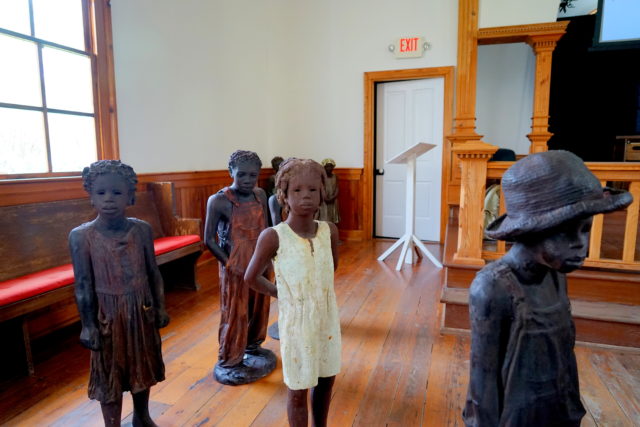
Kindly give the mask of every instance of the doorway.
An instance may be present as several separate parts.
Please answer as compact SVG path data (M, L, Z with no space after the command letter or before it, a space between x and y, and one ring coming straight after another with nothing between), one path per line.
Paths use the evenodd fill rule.
M427 142L436 146L416 159L416 175L415 234L420 240L433 241L440 241L440 221L442 168L444 77L381 83L377 85L376 92L375 183L375 237L398 238L405 234L406 200L406 164L386 164L386 161L419 142Z
M453 67L436 67L427 68L370 72L365 73L364 78L365 87L364 94L365 121L364 126L364 167L362 180L363 184L363 230L365 238L371 238L375 235L374 222L375 207L374 202L375 160L376 116L376 87L381 83L440 78L443 85L442 110L442 133L438 142L441 148L439 152L441 156L440 189L439 240L442 244L444 240L444 227L446 220L448 190L451 174L451 157L450 142L444 137L452 132L453 102ZM433 141L425 141L431 143L437 143Z

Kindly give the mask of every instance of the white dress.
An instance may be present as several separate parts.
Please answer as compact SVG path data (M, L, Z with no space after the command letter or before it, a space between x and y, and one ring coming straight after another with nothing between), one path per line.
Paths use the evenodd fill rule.
M340 372L341 338L339 316L334 289L334 268L331 247L330 228L326 222L316 221L318 225L316 236L311 239L301 238L284 221L273 228L278 233L279 245L276 256L273 260L278 294L279 319L278 319L284 382L292 391L316 387L319 377L331 377Z

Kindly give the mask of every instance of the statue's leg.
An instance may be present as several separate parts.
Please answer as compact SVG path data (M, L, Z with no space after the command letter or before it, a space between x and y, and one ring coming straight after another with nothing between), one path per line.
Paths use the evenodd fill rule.
M273 352L260 346L264 341L266 337L270 305L270 296L256 292L250 289L248 291L248 325L247 346L245 350L244 361L243 363L254 368L261 373L262 376L266 375L274 370L276 366L276 357Z
M117 401L108 403L101 403L101 409L103 416L105 427L120 427L121 423L122 397L121 395Z
M316 427L327 427L327 420L331 397L332 388L335 380L335 376L323 378L322 376L318 380L318 385L312 389L311 399L313 418L313 425Z
M133 427L158 427L151 418L149 412L149 401L150 391L151 390L147 389L137 393L132 393L133 402L134 406L134 411L132 423Z
M290 427L308 427L308 416L307 393L307 389L301 390L289 390L288 393L287 410L288 418Z

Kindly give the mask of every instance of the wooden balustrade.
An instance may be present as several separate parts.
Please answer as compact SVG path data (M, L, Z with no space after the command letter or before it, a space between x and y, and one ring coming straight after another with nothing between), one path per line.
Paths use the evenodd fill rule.
M619 185L628 186L628 191L633 195L634 201L625 211L595 216L591 232L589 255L584 264L587 267L591 267L632 271L640 271L640 249L638 243L638 237L640 202L640 163L623 163L587 162L586 164L603 185ZM502 241L496 242L487 242L483 245L482 258L486 260L496 259L502 256L506 250L506 244ZM487 179L500 179L505 172L514 162L488 162L486 175ZM620 258L611 256L612 249L607 251L605 247L622 249ZM505 212L503 197L501 192L500 197L500 215ZM605 217L612 219L605 222Z

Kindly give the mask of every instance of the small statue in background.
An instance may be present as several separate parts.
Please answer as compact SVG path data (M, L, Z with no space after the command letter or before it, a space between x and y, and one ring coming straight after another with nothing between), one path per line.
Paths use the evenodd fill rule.
M331 222L337 224L340 220L339 208L337 199L339 192L337 176L333 172L336 165L334 160L330 158L325 158L321 163L324 168L326 173L325 190L325 198L319 209L317 217L319 220Z
M234 183L230 187L226 187L210 197L207 204L204 238L206 245L220 263L220 295L221 317L219 331L219 348L218 361L215 366L214 375L218 382L228 385L238 385L253 382L267 375L275 369L276 358L274 353L259 346L265 340L270 306L270 297L250 289L244 280L245 270L253 253L260 232L266 228L268 223L267 199L264 191L256 186L262 163L255 152L238 150L231 155L229 163L229 170Z
M276 195L271 195L268 200L269 212L270 210L271 224L274 226L279 224L282 220L282 208L279 203Z
M574 353L575 331L567 289L565 274L580 268L587 254L593 215L623 209L633 201L631 195L626 192L604 188L578 157L566 151L550 151L529 155L517 162L504 173L502 184L507 213L498 218L487 227L486 234L491 238L513 242L511 249L500 259L485 266L476 276L470 290L471 349L469 390L463 416L466 426L579 426L585 411L580 399L577 367Z
M75 294L82 326L80 337L81 344L92 350L90 364L89 397L100 401L105 426L120 426L123 391L131 391L134 406L133 425L155 426L148 409L150 387L165 379L165 369L161 352L161 339L158 330L169 323L169 317L165 309L163 281L155 259L151 226L142 220L125 217L125 207L134 204L137 178L132 168L116 160L101 160L82 170L83 183L98 214L97 218L72 230L69 239L75 279Z
M275 179L281 163L283 162L283 157L277 156L271 159L272 168L274 169L275 173L269 176L266 191L268 199L268 206L270 214L270 224L274 226L282 222L282 208L278 202L277 195L276 197ZM270 336L274 337L270 332Z
M265 190L267 197L269 197L276 194L275 181L276 176L280 166L284 159L280 156L276 156L271 159L271 165L274 172L273 174L269 176Z

